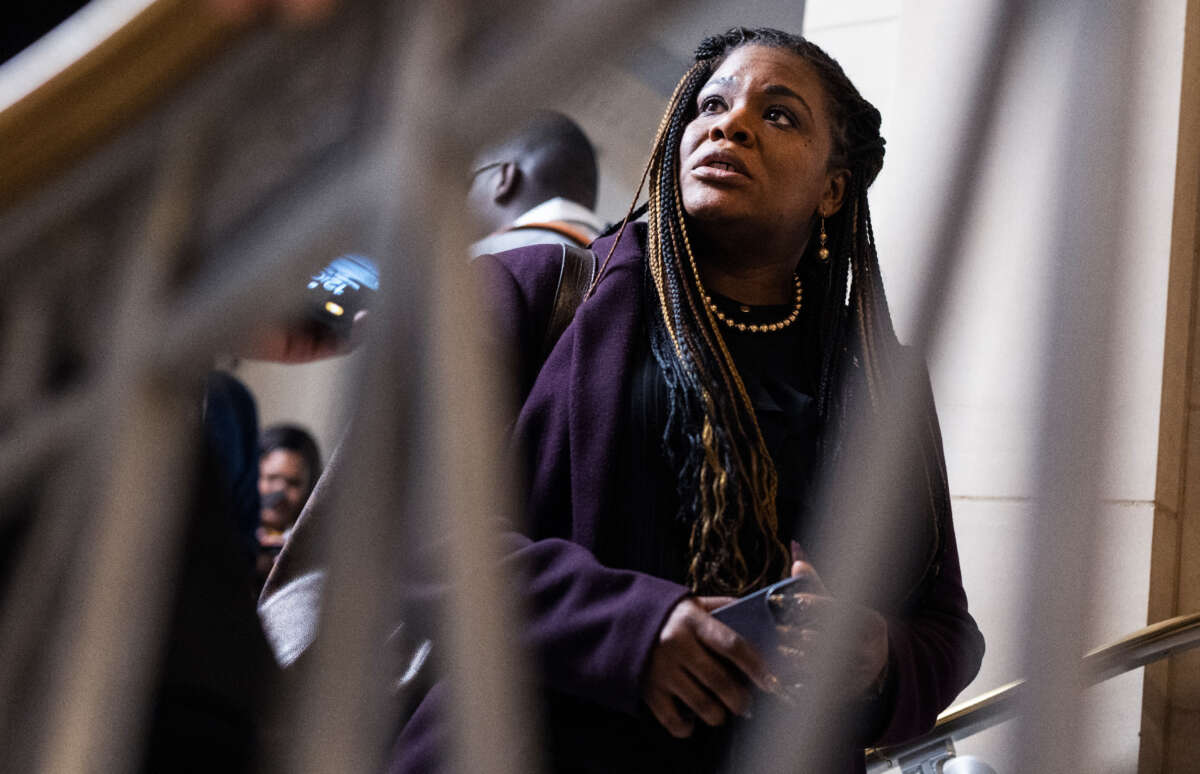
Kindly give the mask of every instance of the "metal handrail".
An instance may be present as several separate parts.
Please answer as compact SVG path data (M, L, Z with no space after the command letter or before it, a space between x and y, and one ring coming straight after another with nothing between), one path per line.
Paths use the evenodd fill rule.
M933 730L927 734L899 745L869 750L867 754L868 771L873 774L886 771L895 766L904 767L926 751L944 746L944 742L957 742L1018 715L1026 688L1025 680L1017 680L984 693L968 701L950 707L940 715ZM1082 659L1080 673L1084 685L1090 686L1179 652L1200 647L1200 611L1156 622L1110 644L1089 651Z

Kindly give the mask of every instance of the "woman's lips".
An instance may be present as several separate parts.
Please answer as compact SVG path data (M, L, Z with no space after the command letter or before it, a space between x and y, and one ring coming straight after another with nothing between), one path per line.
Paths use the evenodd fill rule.
M694 175L702 179L717 180L731 180L739 178L750 178L745 168L738 159L730 154L718 153L706 156L694 166L692 171Z
M744 180L748 179L746 175L732 169L711 165L696 166L692 171L693 176L701 180L714 181L725 181Z

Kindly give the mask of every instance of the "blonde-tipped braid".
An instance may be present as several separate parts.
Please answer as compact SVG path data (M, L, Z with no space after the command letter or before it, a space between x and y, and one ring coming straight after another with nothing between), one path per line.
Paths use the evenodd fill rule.
M746 390L729 351L705 302L678 189L678 157L668 145L672 140L671 128L682 111L680 101L691 96L712 66L702 62L687 73L676 88L659 129L651 159L644 176L649 186L649 229L647 249L647 269L661 321L676 365L700 390L700 456L695 484L689 548L688 584L696 591L741 593L769 581L787 562L787 549L779 538L776 508L777 476ZM754 523L765 556L760 565L750 569L740 538L744 523ZM712 390L722 390L728 401L715 400ZM715 428L726 428L724 435Z
M732 515L728 513L729 466L755 496L753 509L766 543L786 559L787 551L776 535L775 494L778 481L745 389L697 285L683 284L683 299L676 297L667 286L661 224L663 213L663 172L679 177L677 161L670 170L663 170L669 129L688 88L711 71L711 62L697 62L678 82L657 131L654 146L626 216L588 295L594 291L618 244L643 189L649 180L647 267L664 327L678 362L701 384L711 384L704 362L688 355L699 346L718 354L720 386L730 394L738 394L757 446L746 461L735 445L732 449L733 466L722 465L713 419L724 426L730 418L737 434L747 436L740 411L729 417L719 410L707 389L701 394L704 411L702 441L704 461L698 476L699 513L695 515L689 539L688 584L693 590L739 594L772 579L769 560L752 576L736 535L746 517L740 505ZM667 232L677 276L687 276L678 256L686 254L696 276L677 186L673 184L675 227ZM681 300L694 320L707 322L699 325L700 340L681 330L677 317ZM719 533L729 545L714 544ZM682 251L676 237L677 231L683 241Z
M749 432L743 425L741 412L733 415L737 431L753 440L753 449L745 465L739 465L735 473L743 477L751 495L751 507L759 529L768 547L786 560L790 553L778 535L777 495L778 487L778 473L772 461L759 425L747 390L709 304L699 303L703 313L701 331L710 344L715 341L721 364L721 375L727 388L732 385L748 420ZM702 278L689 239L685 215L678 187L675 187L675 213L693 283L695 292L703 298ZM764 565L759 576L750 581L751 587L773 579L764 576L770 563ZM735 541L733 554L739 566L744 568L746 563ZM703 553L701 545L691 545L691 550L697 557ZM741 514L738 521L745 517Z

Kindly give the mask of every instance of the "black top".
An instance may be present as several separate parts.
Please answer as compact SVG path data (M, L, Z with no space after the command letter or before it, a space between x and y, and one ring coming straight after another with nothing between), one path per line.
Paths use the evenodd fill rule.
M804 527L808 522L808 496L813 474L819 426L815 403L820 357L814 309L803 307L797 320L785 329L772 332L738 331L720 323L720 328L754 408L765 444L778 472L777 510L782 538L797 537L803 543ZM679 518L679 497L676 487L677 477L667 458L662 438L668 412L668 387L646 337L637 357L631 393L630 436L630 503L640 515L625 547L636 560L634 568L682 583L686 579L690 518ZM713 293L714 302L728 318L742 323L771 323L787 318L792 305L748 306ZM755 557L747 557L754 567Z
M820 359L814 311L805 307L793 325L776 332L740 332L721 324L721 329L751 401L768 450L779 474L777 505L781 536L785 541L807 520L808 496L819 424L812 394L816 391ZM610 536L622 545L613 547L614 555L626 557L631 568L685 584L692 518L679 514L678 478L666 455L662 437L667 418L669 398L663 372L649 348L648 335L637 351L630 396L628 506L632 510L627 534ZM654 723L639 722L623 716L611 716L608 721L622 746L636 748L646 770L714 772L737 743L739 719L714 729L698 722L690 740L674 740ZM730 318L738 322L770 323L785 319L792 305L748 306L716 295L713 302ZM592 772L612 770L610 761L593 761L577 770ZM753 568L764 557L746 555Z

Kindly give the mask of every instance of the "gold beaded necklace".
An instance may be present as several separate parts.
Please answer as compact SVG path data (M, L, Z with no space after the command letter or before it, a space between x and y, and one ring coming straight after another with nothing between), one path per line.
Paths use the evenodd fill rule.
M802 284L799 275L794 275L795 289L795 298L793 308L787 317L777 322L771 323L748 323L738 322L725 315L716 305L709 294L702 289L703 296L706 306L715 317L730 328L742 332L772 332L784 329L791 325L798 317L802 304ZM748 307L743 307L743 311L749 311Z

